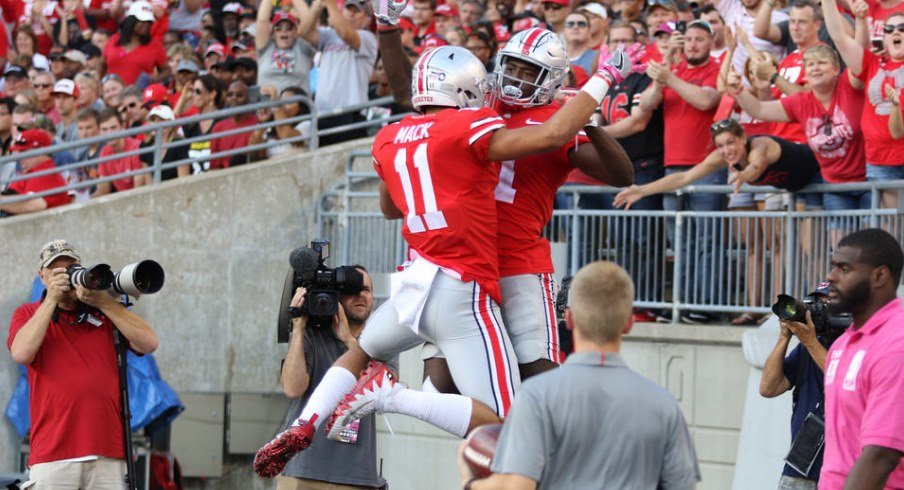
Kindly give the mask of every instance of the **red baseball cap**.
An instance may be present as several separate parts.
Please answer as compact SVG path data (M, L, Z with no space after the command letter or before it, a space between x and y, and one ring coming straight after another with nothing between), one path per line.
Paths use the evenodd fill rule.
M48 147L52 145L52 138L49 133L41 129L34 128L23 131L15 141L11 144L10 149L12 151L25 151L40 148Z
M168 100L169 96L168 90L162 84L152 84L147 86L143 93L142 104L144 108L152 108Z
M570 1L568 0L543 0L542 4L543 3L551 3L560 5L565 6L570 6Z
M226 56L226 49L224 45L220 43L213 43L208 46L205 50L204 55L205 58L211 54L216 54L222 57Z
M448 4L444 4L436 7L435 11L435 15L445 17L458 17L459 13L457 9L453 6Z
M274 26L283 21L288 21L297 26L299 21L296 17L284 11L280 11L275 14L271 17L271 25Z

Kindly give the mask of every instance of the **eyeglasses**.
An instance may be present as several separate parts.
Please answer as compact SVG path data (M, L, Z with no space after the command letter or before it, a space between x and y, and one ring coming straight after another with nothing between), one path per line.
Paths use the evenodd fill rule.
M39 88L43 89L52 88L53 86L53 84L45 83L34 83L33 85L35 89Z
M205 93L206 91L206 90L198 88L194 88L192 92L196 95L201 95Z
M560 10L564 8L564 6L556 3L543 3L543 8L546 10Z
M585 21L566 21L565 25L567 29L568 28L587 28L589 24Z
M119 112L123 113L131 109L135 109L139 105L137 101L134 101L128 104L124 104L119 108Z
M900 32L904 33L904 23L899 24L895 25L890 24L886 24L883 28L883 32L886 34L891 34L896 30Z

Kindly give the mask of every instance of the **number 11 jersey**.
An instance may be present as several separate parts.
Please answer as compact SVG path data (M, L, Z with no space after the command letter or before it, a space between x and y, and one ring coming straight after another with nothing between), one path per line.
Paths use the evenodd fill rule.
M375 169L386 185L393 202L403 215L402 233L409 246L418 254L436 265L458 274L463 282L476 281L496 302L502 302L498 284L497 219L494 191L498 181L499 165L488 158L489 142L493 132L506 126L504 120L491 108L475 109L446 109L433 114L409 116L384 128L377 134L372 151Z

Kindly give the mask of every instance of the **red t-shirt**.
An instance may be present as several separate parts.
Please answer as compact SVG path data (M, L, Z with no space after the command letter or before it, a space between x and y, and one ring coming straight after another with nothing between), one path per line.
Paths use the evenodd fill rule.
M29 465L93 455L119 459L124 459L123 435L120 420L120 400L118 372L110 320L100 312L94 316L103 323L98 327L88 322L77 323L77 314L62 310L57 321L51 321L43 341L32 362L27 367L29 387L29 407L31 420ZM15 311L11 320L7 344L9 349L17 333L35 313L41 302L22 304Z
M807 83L804 71L803 58L803 52L800 50L796 50L784 58L778 66L778 71L779 75L793 84L803 86ZM772 127L773 131L772 134L788 141L799 143L805 143L806 139L803 129L797 122L787 123L775 122ZM785 94L776 88L773 88L773 99L779 99L784 98Z
M212 154L244 147L248 145L252 131L215 138L211 140L211 146L210 150ZM237 122L231 117L218 122L211 129L212 134L246 127L259 123L256 114L249 117L245 117L241 122ZM224 156L226 157L213 158L210 163L210 169L223 168L228 168L230 161L233 156Z
M495 193L498 223L499 268L501 277L523 274L553 273L550 245L541 232L552 216L553 204L557 190L564 182L571 171L576 170L569 160L569 152L579 144L590 142L585 134L581 133L563 147L548 153L526 157L518 160L502 162L499 180ZM514 111L504 115L510 128L518 128L545 123L560 108L558 104L548 104Z
M709 133L709 128L713 121L717 108L706 111L700 111L687 102L673 89L666 87L663 91L664 143L664 166L692 166L702 161L713 149L712 139ZM685 82L702 87L710 87L715 89L720 68L719 63L710 58L703 66L690 67L685 60L672 68L673 74Z
M143 165L137 154L128 156L103 162L99 164L98 171L99 175L103 177L115 175L143 168ZM137 150L141 143L135 139L126 137L124 140L124 146L122 150L114 150L111 146L107 145L101 150L100 157L104 157L119 153ZM128 190L134 188L134 176L130 176L112 181L113 187L118 191Z
M48 55L54 44L52 33L45 30L43 24L35 18L29 19L34 3L32 0L20 0L13 5L9 5L10 9L15 15L14 19L16 28L21 25L28 24L33 30L37 39L36 51L41 54ZM55 9L61 3L55 0L49 0L45 5L42 14L52 26L58 22L58 16ZM4 17L7 17L6 12L4 12ZM8 5L4 5L5 11Z
M140 45L128 53L123 46L116 45L119 39L119 33L115 33L108 41L103 53L107 68L107 73L116 73L126 85L132 85L137 81L141 73L152 74L155 68L164 66L167 60L166 52L161 40L154 38L146 45Z
M489 142L494 131L505 127L505 121L491 108L472 110L446 109L433 114L409 116L380 130L375 139L372 151L375 169L385 183L394 205L403 213L402 234L411 249L434 264L458 273L464 282L476 281L496 302L501 303L501 294L498 283L497 220L495 193L500 169L499 165L488 160Z
M41 192L60 187L64 187L66 183L62 176L58 173L53 173L10 183L9 188L18 194L22 195ZM65 205L71 203L70 196L65 192L44 196L43 198L47 204L47 208ZM44 170L53 169L55 166L52 159L48 159L29 170L25 175Z
M114 33L118 31L118 25L115 19L110 18L102 20L95 19L96 24L98 29L105 29L107 32ZM101 9L109 11L111 10L115 2L112 0L91 0L90 4L88 8L93 9Z
M888 123L890 115L895 108L884 96L886 87L891 86L900 90L904 85L904 62L893 62L887 57L879 58L868 50L864 50L863 59L863 67L858 79L863 82L866 101L863 105L861 123L863 134L866 144L866 161L871 164L882 165L904 165L904 158L901 153L904 146L900 140L893 139L890 133Z
M871 38L883 38L883 33L884 21L893 14L904 14L904 2L900 2L892 8L885 8L877 1L867 1L868 6L867 19L869 25Z
M807 141L820 165L823 178L830 183L858 182L865 180L865 165L864 142L860 121L864 100L863 93L853 89L846 70L839 75L829 111L822 105L811 91L801 92L784 98L780 101L789 118L801 124L807 137Z

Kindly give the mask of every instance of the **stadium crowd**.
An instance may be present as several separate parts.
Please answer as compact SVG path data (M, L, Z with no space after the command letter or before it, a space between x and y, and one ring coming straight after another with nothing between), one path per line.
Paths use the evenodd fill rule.
M448 44L466 47L492 71L496 52L516 33L539 25L558 33L570 56L569 86L580 87L596 65L601 48L621 48L636 42L646 45L647 73L637 73L611 88L596 114L599 125L619 142L633 162L636 183L619 194L584 194L576 205L585 209L691 210L696 211L806 209L844 210L868 208L869 191L809 194L790 201L787 194L693 194L682 200L667 192L689 184L757 184L795 191L809 184L904 179L902 95L904 84L904 0L793 0L789 5L780 0L576 0L411 0L398 25L404 50L412 60L425 50ZM0 138L3 154L46 146L43 133L15 144L27 129L41 129L56 142L67 142L270 99L310 94L321 114L393 94L378 51L370 2L362 0L276 0L272 2L205 0L1 0L0 53L6 53L0 100ZM310 122L296 119L309 110L303 103L292 104L179 126L162 133L164 141L210 136L208 140L169 146L162 162L191 162L163 171L162 179L182 177L303 149ZM155 145L153 132L135 137L112 137L107 143L52 153L53 164L60 166ZM38 210L151 183L150 173L120 179L2 211L8 214ZM11 176L47 169L50 156L31 166L11 162L0 165L0 181L5 193L33 192L65 185L62 175L7 182ZM154 163L152 152L113 159L63 174L70 183L138 170ZM749 304L755 304L765 281L762 263L765 228L740 235L748 244ZM329 128L404 111L395 103L320 119L319 128ZM705 280L711 245L700 240L687 269ZM221 137L215 134L280 119L293 122ZM602 182L575 169L566 183L598 186ZM320 138L323 145L367 135L366 129ZM211 154L269 142L267 149L211 158ZM882 207L897 206L896 191L882 193ZM746 313L734 319L736 324L754 324L762 317ZM713 320L705 313L693 313L685 320L702 323Z

